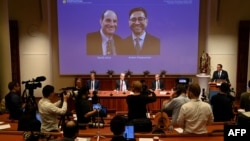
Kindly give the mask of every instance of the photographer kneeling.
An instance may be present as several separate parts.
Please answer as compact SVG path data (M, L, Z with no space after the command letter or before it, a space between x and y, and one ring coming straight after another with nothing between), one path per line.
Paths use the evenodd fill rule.
M62 115L66 113L67 109L67 101L69 97L69 95L68 93L63 95L63 101L59 100L57 102L53 103L57 98L58 100L58 96L54 91L54 87L50 85L46 85L43 89L42 91L43 95L43 98L39 101L38 105L38 109L41 117L42 122L41 127L41 132L55 132L59 131L58 128L58 115ZM61 105L61 109L60 107Z

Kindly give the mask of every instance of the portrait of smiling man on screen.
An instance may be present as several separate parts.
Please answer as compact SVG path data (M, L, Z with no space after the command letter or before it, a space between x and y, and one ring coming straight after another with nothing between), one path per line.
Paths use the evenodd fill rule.
M125 39L124 42L124 47L122 51L124 54L131 55L160 55L160 39L154 36L149 34L146 30L148 23L149 20L147 16L147 12L144 8L140 7L138 7L130 10L129 15L129 26L132 32L132 34Z
M119 54L118 53L119 47L122 43L122 38L119 36L115 34L118 24L118 17L115 11L111 10L105 10L102 14L101 18L100 19L100 24L101 28L99 31L90 33L87 34L86 45L87 43L87 55L110 55L110 56Z

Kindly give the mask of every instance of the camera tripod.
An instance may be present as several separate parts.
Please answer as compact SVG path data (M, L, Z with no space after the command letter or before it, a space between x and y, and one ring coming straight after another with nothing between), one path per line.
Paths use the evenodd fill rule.
M58 125L58 128L62 129L60 130L62 131L65 126L66 122L65 121L66 117L68 121L69 119L70 121L70 113L67 112L63 115L61 115Z
M106 138L104 136L100 135L100 122L101 118L100 120L100 114L99 116L100 109L96 109L97 111L97 115L98 123L97 121L98 126L97 124L98 127L96 135L93 137L97 138L97 141L99 141L101 137L102 138Z
M27 106L31 106L35 108L37 111L38 109L37 103L35 98L33 89L27 89L25 89L22 94L22 100L26 105ZM29 93L28 95L27 90L29 91Z

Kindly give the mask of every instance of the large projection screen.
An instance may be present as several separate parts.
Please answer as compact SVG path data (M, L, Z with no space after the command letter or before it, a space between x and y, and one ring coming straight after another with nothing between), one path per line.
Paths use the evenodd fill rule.
M151 74L158 73L163 70L167 70L167 74L186 75L193 75L197 73L198 53L198 40L199 18L199 0L58 0L57 3L58 33L59 51L59 65L60 75L80 75L89 74L90 71L94 70L98 74L106 74L107 70L114 70L115 74L118 74L129 70L133 72L133 74L141 74L147 69ZM87 35L92 32L100 32L101 26L100 21L102 14L105 10L111 10L117 12L117 27L114 33L122 38L121 46L123 50L128 50L124 40L129 36L131 36L132 32L129 26L130 17L129 16L129 11L136 7L143 7L147 12L147 20L146 33L154 36L159 39L159 53L139 54L117 54L112 56L100 54L89 54L87 51ZM151 44L152 52L154 52L155 47ZM96 48L102 48L102 45L98 46L96 44ZM95 43L99 42L97 36Z

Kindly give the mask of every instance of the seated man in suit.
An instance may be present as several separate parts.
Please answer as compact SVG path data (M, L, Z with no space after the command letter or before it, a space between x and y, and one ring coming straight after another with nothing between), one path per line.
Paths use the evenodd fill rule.
M153 90L164 90L164 84L162 80L160 80L160 75L158 74L155 75L155 79L156 80L152 81L151 88Z
M96 80L95 78L95 74L96 76L95 72L91 72L90 76L90 80L87 80L87 85L91 92L92 91L98 91L99 89L100 84L99 86L99 80Z
M212 77L211 82L216 82L218 80L224 80L228 83L230 83L227 71L223 70L222 67L223 67L222 64L217 64L217 70L213 72L213 76Z
M126 80L125 79L125 73L121 73L120 75L120 79L118 80L116 80L115 89L121 91L125 92L126 91L129 89L128 81Z
M122 38L118 35L115 34L118 24L118 17L115 11L111 10L105 10L102 14L99 22L100 22L101 29L99 31L88 33L86 38L87 48L86 46L87 55L117 55L119 51L120 45L122 45Z

